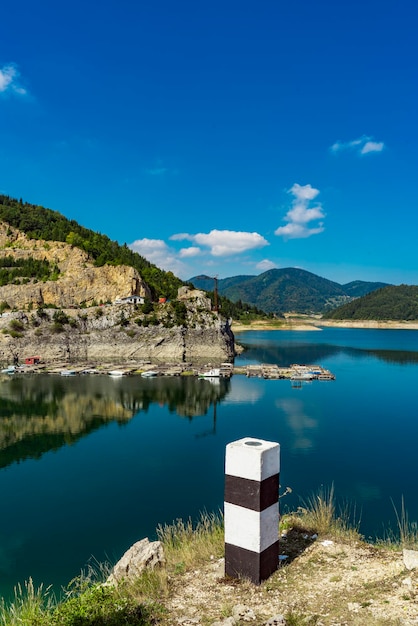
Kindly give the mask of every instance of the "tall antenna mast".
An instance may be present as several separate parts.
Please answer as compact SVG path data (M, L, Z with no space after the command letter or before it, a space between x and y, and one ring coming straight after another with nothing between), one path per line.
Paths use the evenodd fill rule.
M214 278L214 311L218 312L219 311L218 300L218 281L217 274Z

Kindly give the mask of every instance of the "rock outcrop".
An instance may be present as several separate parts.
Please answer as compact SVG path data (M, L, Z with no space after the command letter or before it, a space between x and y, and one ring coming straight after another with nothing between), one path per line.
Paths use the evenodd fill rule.
M234 337L228 321L210 310L210 302L207 298L206 308L196 307L196 302L193 298L185 303L187 320L182 326L169 323L170 303L159 304L152 324L145 327L137 323L141 318L141 314L134 305L126 304L62 310L48 309L8 312L0 317L0 361L4 363L23 362L28 356L39 355L44 362L92 362L101 363L118 362L130 365L143 360L173 362L230 361L235 355ZM65 316L64 323L57 322L61 314Z
M0 222L0 258L45 260L59 269L57 280L38 281L34 279L27 280L25 284L8 284L0 287L0 303L9 307L0 319L0 361L7 362L21 360L30 355L40 355L43 361L116 361L133 362L144 359L165 361L230 360L234 355L234 338L228 321L211 309L211 303L204 292L183 287L179 291L178 298L184 317L178 319L173 305L165 301L155 305L152 318L142 325L141 312L134 304L121 303L121 299L134 295L151 298L151 290L135 268L127 266L94 266L87 253L66 243L30 239L23 233ZM68 321L57 322L57 309L64 313ZM108 306L96 306L102 303Z
M135 268L126 266L109 266L95 267L87 253L80 249L65 243L30 239L23 233L15 229L11 229L7 224L0 223L0 258L12 256L16 259L25 259L46 260L59 268L60 272L57 280L41 281L32 281L26 284L9 284L0 287L0 302L6 302L12 308L25 309L29 306L53 305L62 308L105 302L113 302L119 298L134 295L150 297L150 290Z
M132 545L115 565L110 576L108 577L107 582L111 584L116 584L125 580L129 579L134 581L146 569L153 569L165 564L165 558L162 543L159 541L150 542L148 538L145 538Z

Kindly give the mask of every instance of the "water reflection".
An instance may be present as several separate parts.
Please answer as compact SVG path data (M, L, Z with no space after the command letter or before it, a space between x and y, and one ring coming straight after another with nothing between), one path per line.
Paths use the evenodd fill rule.
M255 362L276 364L280 366L286 367L293 363L300 363L319 364L325 359L343 354L356 358L366 357L371 356L388 363L401 364L409 364L418 363L418 352L405 350L394 350L374 348L360 348L348 346L323 343L317 343L310 344L304 343L288 345L284 342L277 341L258 346L246 342L244 338L238 342L246 350L239 358L239 360L246 360L247 355L251 354L251 361Z
M307 415L303 401L298 398L288 398L278 398L275 403L277 408L282 411L285 416L286 421L293 435L291 447L294 451L305 452L315 447L313 436L314 432L318 427L318 421Z
M81 438L111 422L123 425L139 412L147 411L152 403L167 406L170 412L191 420L195 417L204 415L227 395L230 385L229 379L222 379L213 384L209 381L202 381L192 377L156 378L145 380L139 377L112 379L105 376L85 376L64 378L48 375L11 377L0 384L0 468L31 458L37 459L47 452L75 442Z

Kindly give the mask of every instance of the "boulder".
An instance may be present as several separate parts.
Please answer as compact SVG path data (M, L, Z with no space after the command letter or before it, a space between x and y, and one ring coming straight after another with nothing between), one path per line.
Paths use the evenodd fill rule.
M137 578L146 569L152 569L165 563L164 553L162 543L159 541L150 542L147 537L132 545L115 565L112 572L107 581L109 583L117 584L123 580Z
M418 568L418 551L414 550L403 549L403 559L405 567L409 570L416 569Z

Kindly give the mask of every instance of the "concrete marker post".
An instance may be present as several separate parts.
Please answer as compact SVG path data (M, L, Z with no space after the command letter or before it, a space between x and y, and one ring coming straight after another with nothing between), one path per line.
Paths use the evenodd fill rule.
M259 584L266 579L278 568L279 552L278 528L279 522L279 491L280 447L278 443L247 437L226 445L224 522L225 530L225 575L235 578L242 577L249 578L254 584Z

